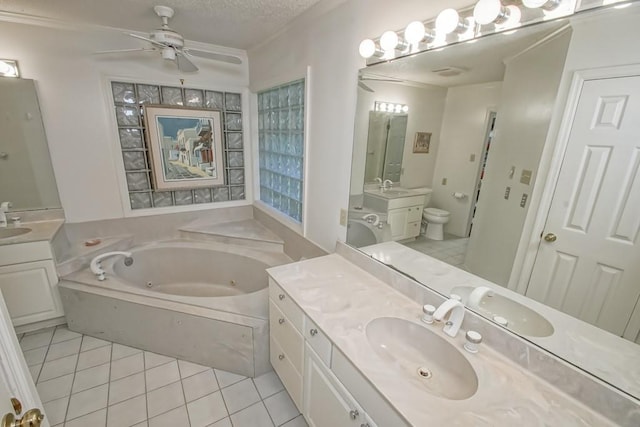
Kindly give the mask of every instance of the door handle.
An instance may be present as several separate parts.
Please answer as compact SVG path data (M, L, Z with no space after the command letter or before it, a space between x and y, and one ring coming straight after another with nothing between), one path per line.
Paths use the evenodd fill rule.
M44 415L38 408L27 410L21 418L16 419L16 415L20 414L22 410L22 406L19 400L12 397L11 402L16 414L8 413L3 416L0 427L40 427L41 423L44 419Z
M552 233L549 233L544 236L544 240L547 242L554 242L557 240L557 236L556 235Z

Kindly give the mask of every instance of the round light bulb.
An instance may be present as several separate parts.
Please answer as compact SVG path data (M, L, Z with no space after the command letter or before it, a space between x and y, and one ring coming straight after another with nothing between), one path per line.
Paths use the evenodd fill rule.
M522 2L525 7L533 9L537 8L541 8L551 2L548 0L522 0Z
M509 10L509 15L506 21L501 25L507 28L515 27L519 25L521 20L522 14L521 9L514 5L510 5L505 7Z
M398 44L399 40L398 34L393 31L387 31L382 34L380 41L380 45L382 49L386 52L394 50Z
M405 104L402 108L402 112L407 113L409 111L409 107L406 105Z
M402 110L402 106L399 104L398 103L395 107L395 111L396 113L400 113Z
M404 32L404 37L406 41L412 44L417 44L421 42L424 38L426 34L426 30L424 24L419 21L415 21L408 24Z
M486 25L491 23L495 21L500 15L503 9L503 7L500 0L480 0L474 8L473 15L476 22L482 25Z
M371 58L376 52L376 48L375 43L373 40L369 39L365 39L360 43L359 48L359 54L365 59Z
M454 9L449 8L444 10L437 16L436 21L436 30L438 33L449 34L456 30L459 24L459 16L458 12Z
M386 103L382 103L380 104L379 105L379 109L382 111L386 111L387 104Z

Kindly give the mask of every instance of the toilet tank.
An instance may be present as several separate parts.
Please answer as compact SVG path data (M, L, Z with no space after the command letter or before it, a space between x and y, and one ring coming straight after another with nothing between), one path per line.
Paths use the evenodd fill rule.
M425 200L424 205L425 208L429 206L430 201L433 189L426 187L419 187L417 188L411 188L411 190L419 194L421 194L425 196Z

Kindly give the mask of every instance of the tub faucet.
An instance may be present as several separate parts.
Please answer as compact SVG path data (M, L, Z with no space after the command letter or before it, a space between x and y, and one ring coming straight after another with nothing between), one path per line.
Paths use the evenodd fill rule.
M105 272L101 266L101 261L106 258L119 255L125 257L124 263L127 267L133 264L132 252L114 251L112 252L108 252L98 255L92 259L90 265L90 269L94 275L96 275L99 281L103 281L107 278L105 276Z
M452 337L456 336L462 324L465 312L464 305L458 300L450 298L442 303L436 310L433 315L433 320L440 322L443 320L447 313L450 313L449 317L444 326L443 331L446 334Z
M485 286L481 286L474 289L470 294L467 303L468 308L478 308L482 300L486 296L491 297L495 294L491 288Z
M382 188L385 189L391 189L393 186L393 182L391 180L387 179L383 181Z
M11 202L3 202L1 203L0 204L0 227L7 227L7 220L6 213L11 206L12 206Z
M378 226L378 225L380 222L379 216L378 215L373 213L369 213L369 214L363 216L362 219L370 223L374 226Z

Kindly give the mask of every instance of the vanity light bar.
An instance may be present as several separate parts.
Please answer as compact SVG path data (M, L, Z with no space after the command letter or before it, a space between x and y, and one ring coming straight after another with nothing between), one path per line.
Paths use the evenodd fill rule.
M374 103L374 111L400 114L403 113L408 113L409 109L408 105L404 104L392 103L388 102L376 101Z

